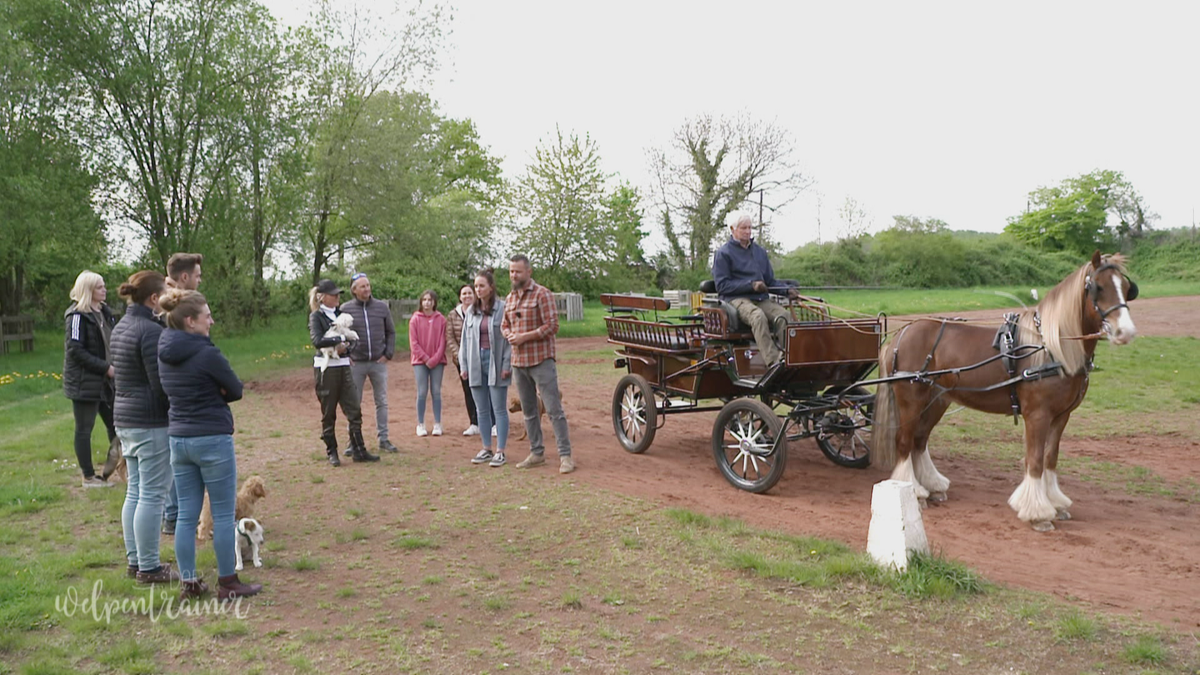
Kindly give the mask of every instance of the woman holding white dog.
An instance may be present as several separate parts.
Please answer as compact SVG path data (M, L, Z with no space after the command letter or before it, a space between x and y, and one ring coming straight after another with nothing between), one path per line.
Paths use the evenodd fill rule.
M349 456L356 462L379 462L379 457L368 452L361 431L362 417L359 396L352 375L348 353L352 344L342 335L328 335L338 316L343 313L339 310L341 289L331 280L325 278L310 290L309 299L311 313L309 318L310 338L318 353L314 358L314 376L316 395L321 407L322 417L322 438L325 442L328 461L334 467L340 466L336 433L337 409L339 405L349 424ZM335 348L335 355L327 358L320 353L322 348Z
M236 572L235 510L237 482L233 418L229 403L242 399L243 385L209 336L213 318L205 297L197 291L170 289L161 294L160 302L168 327L161 335L158 350L158 366L161 383L169 399L169 441L174 479L179 500L175 548L181 587L180 600L201 597L209 589L197 574L195 558L196 532L205 492L209 494L213 524L213 543L218 565L218 595L221 600L258 594L262 589L261 584L242 584Z
M466 313L459 354L461 376L469 385L476 407L481 429L487 429L495 423L497 449L494 455L491 449L491 436L486 433L481 434L483 448L471 461L476 464L489 463L492 468L505 465L509 420L506 406L507 390L511 383L511 346L502 334L500 326L504 311L504 302L496 296L494 276L490 270L482 270L475 277L476 302Z
M112 332L111 347L115 376L114 420L128 472L128 484L122 514L122 524L128 564L128 574L141 583L168 583L179 579L177 571L160 561L160 529L165 501L171 484L168 401L160 380L157 357L163 326L155 316L165 284L164 274L144 269L132 275L119 289L119 294L128 304L127 310Z

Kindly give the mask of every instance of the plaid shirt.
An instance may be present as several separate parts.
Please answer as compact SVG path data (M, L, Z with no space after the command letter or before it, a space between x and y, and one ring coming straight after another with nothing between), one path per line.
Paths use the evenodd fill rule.
M501 329L506 334L536 331L539 337L519 345L512 345L512 366L526 368L535 366L547 359L556 359L555 335L558 331L558 316L552 292L530 280L529 286L523 291L512 290L506 297Z

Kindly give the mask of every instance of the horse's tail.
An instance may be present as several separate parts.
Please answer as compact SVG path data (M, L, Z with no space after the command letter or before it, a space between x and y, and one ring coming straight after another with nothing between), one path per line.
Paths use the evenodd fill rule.
M869 451L871 464L883 468L891 468L896 462L896 437L897 433L895 395L892 385L887 383L881 383L877 387L872 427L872 438ZM890 368L885 356L888 350L881 347L878 372L881 379L890 376Z

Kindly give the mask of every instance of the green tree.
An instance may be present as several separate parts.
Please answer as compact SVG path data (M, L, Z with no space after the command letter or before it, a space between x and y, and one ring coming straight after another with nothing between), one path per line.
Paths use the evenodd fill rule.
M706 115L687 121L677 130L670 146L649 151L655 177L656 205L661 213L660 222L678 268L697 274L707 273L711 265L714 244L724 235L729 214L745 205L752 193L762 190L765 209L772 212L792 201L809 183L796 168L790 136L778 126L753 120L745 116L716 119ZM759 225L769 229L770 221ZM769 230L761 231L769 239Z
M1030 207L1025 214L1011 218L1005 230L1022 241L1044 250L1086 255L1098 248L1111 248L1115 237L1139 236L1157 216L1147 210L1141 197L1119 171L1098 170L1073 178L1067 179L1057 186L1039 188L1030 193L1028 199Z

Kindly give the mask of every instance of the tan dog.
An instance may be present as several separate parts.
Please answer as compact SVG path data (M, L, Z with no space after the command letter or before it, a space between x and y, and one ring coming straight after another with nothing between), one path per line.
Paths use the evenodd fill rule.
M510 413L517 413L523 411L521 403L519 398L511 398L508 408ZM539 418L546 412L543 400L539 394L538 398ZM527 439L527 431L523 425L523 415L521 421L521 434L517 441L522 441ZM512 426L510 419L510 427Z
M243 519L252 517L255 503L260 499L267 496L263 479L258 474L248 478L237 492L235 504L235 524ZM209 498L206 492L197 530L196 536L198 541L203 541L211 537L213 532L213 523Z

